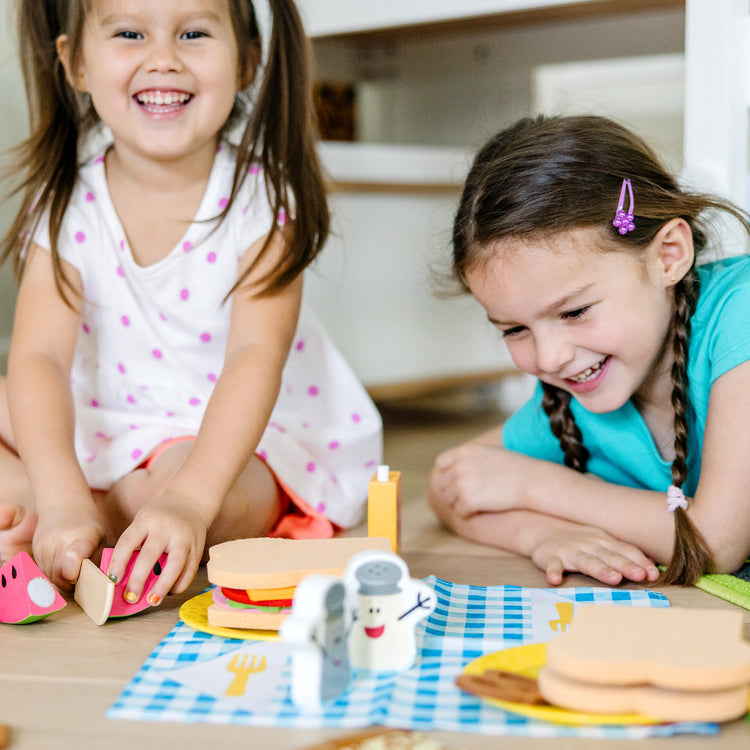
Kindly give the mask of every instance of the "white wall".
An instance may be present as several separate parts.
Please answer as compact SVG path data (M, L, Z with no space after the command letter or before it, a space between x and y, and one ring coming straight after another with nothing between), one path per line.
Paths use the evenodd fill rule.
M0 168L7 166L9 162L7 150L20 142L26 134L27 120L25 100L16 52L15 20L13 10L16 4L11 0L0 0L0 95L2 103L0 109ZM10 263L6 264L0 271L0 369L3 368L12 325L13 311L15 300L15 284ZM0 234L4 234L13 218L18 204L16 200L8 200L5 196L10 186L9 181L0 182L0 193L3 197L0 201Z

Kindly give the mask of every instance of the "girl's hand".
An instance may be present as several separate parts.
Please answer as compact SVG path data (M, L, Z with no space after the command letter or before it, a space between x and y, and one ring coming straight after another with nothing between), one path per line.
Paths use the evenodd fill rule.
M194 578L203 554L207 531L211 521L200 504L192 498L174 493L167 493L142 508L136 515L132 523L122 534L113 551L108 574L120 581L133 552L140 548L140 553L132 569L124 595L127 602L133 604L140 599L146 579L161 555L167 553L167 561L157 581L147 596L148 602L154 606L158 605L171 590L178 593L186 589Z
M597 528L582 526L574 530L568 529L550 534L533 551L532 560L540 569L544 570L551 585L560 585L564 572L579 572L609 585L617 585L624 579L637 582L648 581L652 582L658 579L659 572L654 562L635 546L617 539Z
M61 504L40 513L32 544L35 561L51 581L62 590L71 591L78 578L83 559L89 558L97 551L104 537L104 532L99 513L93 503L84 503L71 506Z
M504 511L522 507L521 481L524 476L528 460L525 456L505 450L498 446L491 446L478 442L469 442L440 454L436 459L430 480L430 496L432 504L441 506L451 514L465 520L479 513Z

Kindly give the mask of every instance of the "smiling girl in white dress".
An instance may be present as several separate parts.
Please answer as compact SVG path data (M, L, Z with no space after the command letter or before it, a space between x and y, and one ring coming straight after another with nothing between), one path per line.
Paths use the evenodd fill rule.
M313 261L327 236L329 215L315 147L307 46L297 12L291 0L270 0L272 20L265 65L255 10L250 0L76 0L64 3L25 0L20 3L20 36L31 112L32 134L18 152L24 202L3 244L3 257L13 259L20 281L8 373L0 398L0 553L6 556L32 542L35 559L57 585L75 583L82 561L103 545L116 546L108 573L117 579L135 550L142 549L125 594L129 602L139 599L146 575L164 551L169 559L148 600L155 605L171 590L183 591L193 578L207 546L231 538L262 535L325 536L359 521L370 476L381 455L381 420L366 393L302 302L303 270ZM93 127L107 125L107 146L78 166Z

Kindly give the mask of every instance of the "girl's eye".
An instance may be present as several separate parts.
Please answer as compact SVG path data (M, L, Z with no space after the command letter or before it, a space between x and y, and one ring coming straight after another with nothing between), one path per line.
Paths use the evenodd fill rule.
M131 40L137 40L142 39L142 35L138 32L130 30L124 30L126 31L121 31L116 34L116 36L124 39Z
M587 305L564 312L562 317L566 319L579 319L584 315L590 310L590 306Z
M207 36L206 32L196 30L192 30L183 33L181 38L188 40L195 40Z
M506 329L501 331L503 338L511 338L519 335L526 329L522 326L517 326L512 328Z

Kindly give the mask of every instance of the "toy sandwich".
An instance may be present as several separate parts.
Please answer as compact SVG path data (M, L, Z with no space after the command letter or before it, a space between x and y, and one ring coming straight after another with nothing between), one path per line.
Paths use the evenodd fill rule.
M390 551L389 539L378 537L296 540L262 537L231 541L212 546L209 551L207 573L209 581L217 587L213 593L213 602L208 608L207 615L209 624L216 627L262 630L277 630L290 612L296 586L306 576L314 573L342 577L349 559L354 555L365 550Z
M725 721L742 716L748 709L748 686L750 682L750 645L742 639L743 615L737 611L669 608L648 608L590 605L579 608L568 631L549 641L547 645L547 663L539 675L539 690L547 702L570 709L595 713L639 713L663 721Z

